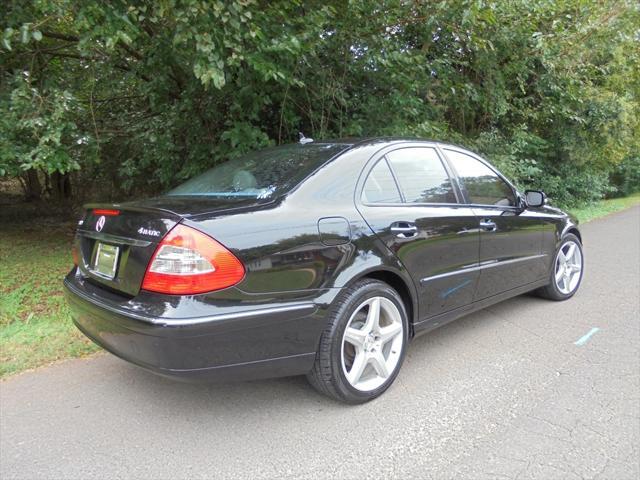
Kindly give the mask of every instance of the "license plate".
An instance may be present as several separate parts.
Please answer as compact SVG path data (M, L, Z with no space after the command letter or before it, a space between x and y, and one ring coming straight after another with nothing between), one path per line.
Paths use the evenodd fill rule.
M102 243L98 243L94 266L94 272L110 279L114 278L116 272L119 253L119 247Z

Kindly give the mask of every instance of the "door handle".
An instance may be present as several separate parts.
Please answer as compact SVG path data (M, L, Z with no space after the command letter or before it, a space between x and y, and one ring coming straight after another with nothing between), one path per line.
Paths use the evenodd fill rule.
M489 219L485 219L480 221L479 225L482 230L490 232L495 231L497 230L497 226L496 223Z
M418 228L414 223L401 221L399 222L394 222L390 228L391 232L395 233L397 238L410 238L416 236L418 232Z

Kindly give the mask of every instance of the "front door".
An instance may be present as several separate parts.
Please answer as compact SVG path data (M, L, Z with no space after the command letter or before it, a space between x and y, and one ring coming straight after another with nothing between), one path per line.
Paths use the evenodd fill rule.
M471 206L477 218L480 231L479 276L474 301L481 300L506 291L532 283L544 277L548 270L548 258L542 253L543 223L534 212L529 212L518 205L519 200L515 189L487 164L477 158L458 150L444 149L446 156L457 175L467 204Z
M358 207L368 224L377 235L398 257L413 279L419 293L420 321L472 303L478 277L479 232L476 217L471 207L458 204L459 192L451 180L446 167L435 148L423 146L397 148L382 156L368 174Z

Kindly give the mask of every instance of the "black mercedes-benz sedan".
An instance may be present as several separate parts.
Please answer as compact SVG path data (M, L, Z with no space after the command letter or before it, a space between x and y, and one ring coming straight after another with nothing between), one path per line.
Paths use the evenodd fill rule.
M257 151L219 165L159 197L130 203L87 206L73 244L75 266L64 281L75 324L93 341L123 359L162 375L194 379L243 379L304 374L319 391L344 402L360 403L377 397L391 385L398 374L411 339L466 314L533 289L550 300L567 300L578 290L583 272L582 237L572 217L548 205L541 191L519 192L503 175L477 155L462 148L438 142L387 138L352 141L334 141L289 145Z

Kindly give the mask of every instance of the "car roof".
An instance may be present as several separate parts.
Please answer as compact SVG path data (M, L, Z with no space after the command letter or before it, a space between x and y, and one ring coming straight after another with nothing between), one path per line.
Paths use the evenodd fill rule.
M379 136L375 137L350 137L334 139L324 139L311 141L306 145L321 144L325 144L344 145L348 147L356 147L374 145L382 145L384 144L391 145L395 143L410 142L421 142L435 144L445 147L450 147L468 150L470 149L468 147L438 140L426 138L413 137L395 136Z

